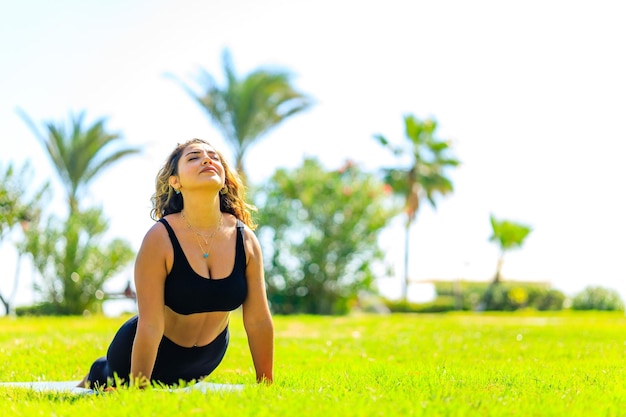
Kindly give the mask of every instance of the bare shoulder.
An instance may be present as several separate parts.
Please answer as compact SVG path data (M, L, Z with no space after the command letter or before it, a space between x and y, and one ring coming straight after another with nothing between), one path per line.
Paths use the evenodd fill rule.
M142 249L149 249L153 254L155 250L159 249L164 250L168 249L171 245L167 230L164 225L160 222L155 222L148 230L144 236L142 244Z
M135 262L135 281L145 281L153 283L154 276L164 278L173 263L173 247L166 228L162 222L157 222L149 228L144 237Z
M244 224L244 245L246 253L248 260L251 258L257 260L261 258L261 248L256 234L251 228Z

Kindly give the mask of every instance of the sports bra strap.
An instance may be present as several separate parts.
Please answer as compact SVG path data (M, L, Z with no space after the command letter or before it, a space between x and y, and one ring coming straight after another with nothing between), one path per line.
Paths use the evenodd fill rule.
M243 237L245 224L239 219L237 219L236 226L238 230L236 241L236 249L235 268L237 264L243 260L245 265L245 254L244 241ZM184 257L184 252L181 245L177 238L173 229L170 224L164 218L157 220L165 226L173 246L176 255L177 253Z

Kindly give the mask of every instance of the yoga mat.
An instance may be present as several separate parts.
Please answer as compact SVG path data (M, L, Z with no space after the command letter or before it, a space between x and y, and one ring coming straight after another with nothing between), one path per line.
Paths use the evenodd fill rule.
M38 381L36 382L1 382L0 387L7 387L26 388L34 391L49 392L59 392L81 394L89 394L94 393L94 390L77 387L77 384L81 381Z
M0 382L0 387L14 387L32 389L30 390L45 392L58 392L78 394L93 394L95 391L91 389L77 387L78 381L39 381L35 382ZM171 392L178 392L199 391L204 392L227 391L239 391L243 389L244 385L240 384L224 384L204 382L199 383L181 388L173 388L165 389Z

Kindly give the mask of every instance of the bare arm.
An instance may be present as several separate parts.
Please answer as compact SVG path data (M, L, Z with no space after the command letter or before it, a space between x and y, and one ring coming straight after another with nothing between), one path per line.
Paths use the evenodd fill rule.
M256 373L257 382L273 383L274 337L274 327L267 300L261 249L256 237L250 230L246 229L246 251L247 257L246 278L248 286L248 294L243 306L243 319L252 358Z
M131 361L131 383L141 386L148 385L156 358L158 347L164 333L164 285L167 272L166 261L166 252L169 242L164 239L167 235L163 225L155 224L148 232L143 241L135 263L135 283L137 295L138 311L138 324L133 346Z

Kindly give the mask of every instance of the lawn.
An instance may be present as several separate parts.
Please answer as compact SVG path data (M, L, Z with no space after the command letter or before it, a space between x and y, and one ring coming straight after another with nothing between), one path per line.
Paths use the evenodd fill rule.
M275 316L276 348L275 382L271 387L256 386L240 316L236 311L231 321L231 344L223 362L206 381L218 383L245 384L244 390L236 392L193 392L175 393L150 389L143 391L124 389L101 395L75 395L59 393L45 393L2 387L0 394L0 408L3 416L147 416L202 415L235 417L254 416L541 416L626 416L626 318L623 313L539 313L523 312L506 314L464 313L433 315L394 314L385 316L359 315L343 317ZM3 359L0 371L0 381L79 380L86 372L93 359L104 354L110 338L125 318L77 317L73 318L0 318L0 354Z

